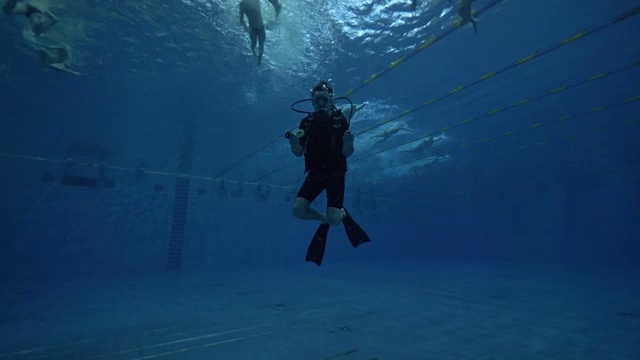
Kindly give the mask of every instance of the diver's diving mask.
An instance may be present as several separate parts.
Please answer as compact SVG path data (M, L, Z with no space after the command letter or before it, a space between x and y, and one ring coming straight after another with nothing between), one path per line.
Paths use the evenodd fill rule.
M331 94L327 91L319 91L313 93L312 98L312 102L314 109L320 114L318 115L323 115L327 113L331 109L332 103L332 99Z
M333 90L329 83L330 82L322 81L311 90L312 100L312 104L317 113L321 116L325 116L329 114L333 106Z

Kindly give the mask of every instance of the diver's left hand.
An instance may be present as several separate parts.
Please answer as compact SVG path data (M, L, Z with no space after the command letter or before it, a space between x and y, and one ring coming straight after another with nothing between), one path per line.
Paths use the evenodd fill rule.
M353 133L349 130L348 130L344 133L343 138L343 142L347 144L350 144L354 142L354 137Z

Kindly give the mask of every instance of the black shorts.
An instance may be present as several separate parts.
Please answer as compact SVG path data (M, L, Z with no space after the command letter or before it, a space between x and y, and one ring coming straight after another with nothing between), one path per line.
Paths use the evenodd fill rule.
M345 173L322 174L316 173L309 173L306 178L297 195L297 197L305 199L311 203L318 197L323 190L326 190L328 207L341 208L343 207L345 187Z

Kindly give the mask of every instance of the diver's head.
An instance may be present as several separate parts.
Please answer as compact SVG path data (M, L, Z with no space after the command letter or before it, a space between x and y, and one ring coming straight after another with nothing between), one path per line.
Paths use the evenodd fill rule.
M311 97L313 106L317 114L321 116L325 116L329 115L332 111L333 107L333 95L334 93L330 83L326 81L322 80L311 90Z

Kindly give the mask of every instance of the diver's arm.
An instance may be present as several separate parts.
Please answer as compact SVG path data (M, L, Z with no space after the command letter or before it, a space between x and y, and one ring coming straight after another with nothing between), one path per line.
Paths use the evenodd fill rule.
M348 129L343 138L343 145L342 152L344 156L348 158L349 157L354 153L354 137L350 130L349 131Z
M292 133L289 138L289 141L292 153L297 157L301 157L304 153L304 146L307 140L305 134L300 137L296 134ZM296 133L301 132L303 135L307 128L304 120L302 120Z
M304 151L302 146L300 143L300 139L296 136L292 134L289 139L290 144L292 153L297 157L301 157L302 156Z
M354 153L354 136L352 132L351 133L349 124L346 119L343 119L343 123L346 129L346 130L343 136L343 141L342 152L344 156L348 158L349 157Z
M303 154L303 148L300 146L296 147L292 146L291 149L292 153L297 157L301 157Z

